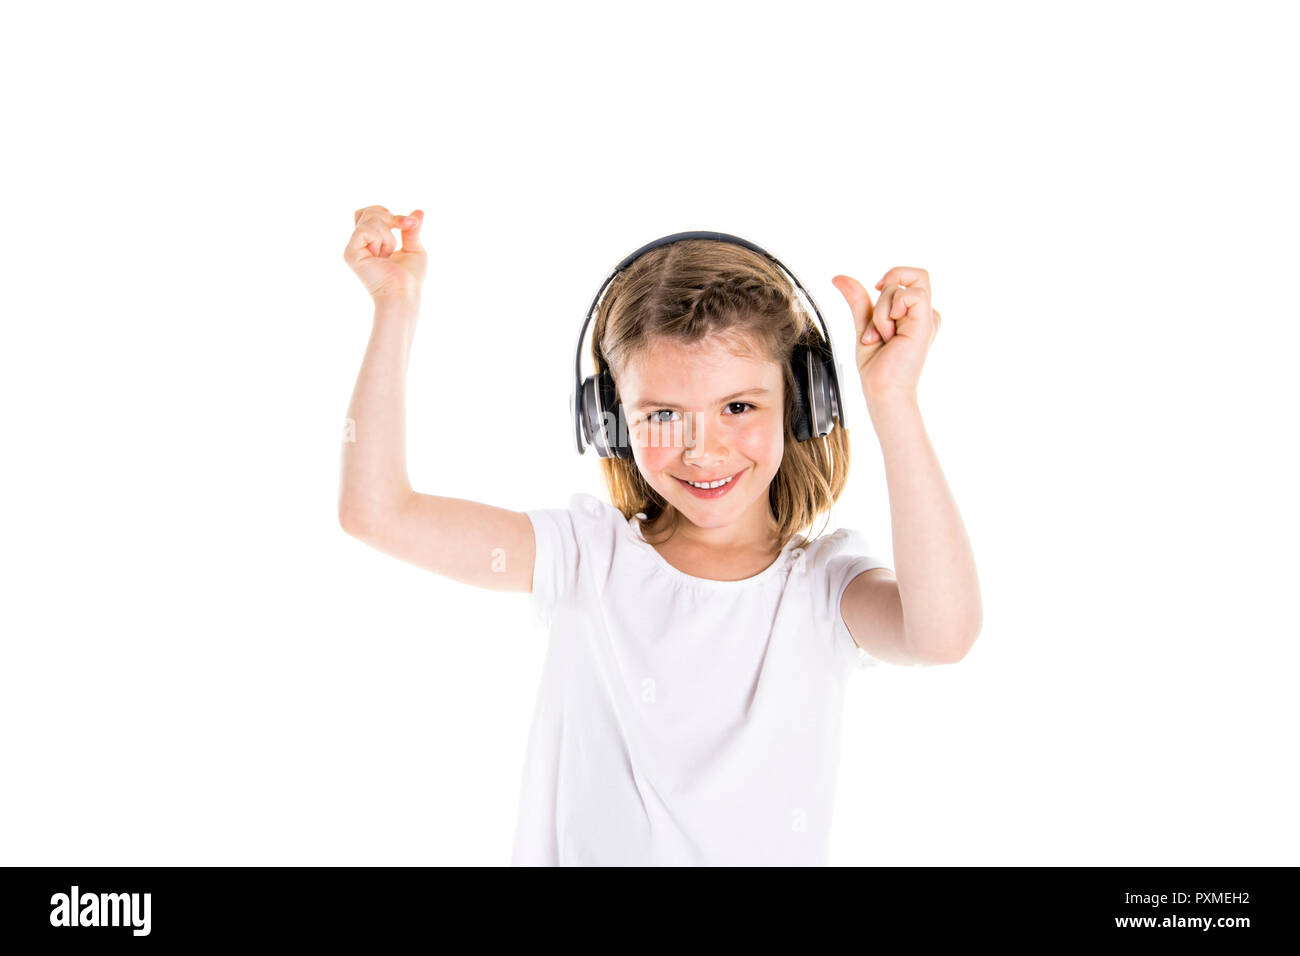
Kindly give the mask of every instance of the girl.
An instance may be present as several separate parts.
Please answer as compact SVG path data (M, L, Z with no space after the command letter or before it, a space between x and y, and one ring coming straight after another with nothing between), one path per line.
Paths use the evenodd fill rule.
M876 283L877 303L857 280L841 275L832 280L849 303L856 325L856 368L885 459L898 576L870 554L860 533L846 529L808 539L801 534L838 499L847 479L848 432L838 424L825 438L795 439L791 355L797 343L821 341L784 275L762 255L732 243L693 238L654 248L612 280L594 316L592 353L598 370L610 370L626 421L631 457L599 459L613 505L581 493L565 508L516 512L470 501L413 492L404 459L404 379L426 265L420 209L403 217L374 205L358 211L344 257L375 300L374 326L349 409L353 439L344 444L339 516L344 531L383 551L469 585L532 594L532 608L552 628L521 787L514 864L667 865L825 864L846 680L854 667L882 661L915 666L959 661L981 628L982 610L974 561L963 525L921 422L916 392L919 373L939 323L925 270L894 267Z

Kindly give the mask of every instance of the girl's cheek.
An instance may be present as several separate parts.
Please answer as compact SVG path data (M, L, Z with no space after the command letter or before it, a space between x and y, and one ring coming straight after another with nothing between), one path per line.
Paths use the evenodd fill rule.
M741 447L755 452L755 459L763 457L763 453L769 454L775 450L779 454L783 452L783 424L777 425L771 422L757 422L746 427L741 434L737 436Z
M683 422L657 423L642 422L630 430L631 440L652 454L666 450L679 450L685 445Z

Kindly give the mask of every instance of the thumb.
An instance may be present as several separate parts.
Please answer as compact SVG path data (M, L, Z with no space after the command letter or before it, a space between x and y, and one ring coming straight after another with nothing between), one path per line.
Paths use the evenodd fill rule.
M843 295L849 304L853 315L856 333L856 341L861 344L872 316L873 304L868 291L859 281L846 275L836 275L831 281Z
M423 221L424 212L418 209L413 211L411 215L401 219L402 251L413 252L421 252L425 251L420 239L420 231Z

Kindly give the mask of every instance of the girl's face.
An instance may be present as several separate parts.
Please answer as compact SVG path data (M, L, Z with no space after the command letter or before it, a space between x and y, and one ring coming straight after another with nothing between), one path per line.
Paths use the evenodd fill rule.
M745 537L762 538L772 526L767 488L781 465L784 449L784 386L781 366L756 354L739 356L715 335L691 345L660 339L629 363L616 385L628 419L628 433L635 461L648 483L698 529L728 528ZM694 489L687 482L709 482L730 477L728 484L712 490Z

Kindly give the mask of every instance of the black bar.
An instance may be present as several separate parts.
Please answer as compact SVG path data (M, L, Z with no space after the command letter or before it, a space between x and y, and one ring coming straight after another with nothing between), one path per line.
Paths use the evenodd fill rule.
M1193 943L1235 947L1293 936L1295 867L1187 868L827 868L815 873L728 872L656 874L657 887L625 872L593 883L588 875L538 877L523 870L374 867L9 868L1 869L6 889L0 896L0 941L13 953L12 943L153 946L264 942L353 943L371 948L471 934L525 931L537 946L561 941L554 933L622 924L619 939L646 939L654 946L677 945L679 924L702 921L709 929L771 933L774 922L811 935L848 933L866 948L889 939L987 941ZM116 910L118 926L70 925L73 886L80 905L75 919L111 921ZM148 933L142 933L145 893L149 903ZM602 937L581 934L597 946Z

